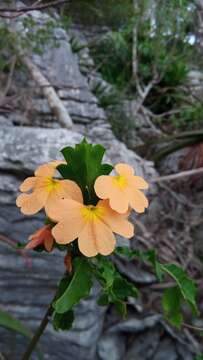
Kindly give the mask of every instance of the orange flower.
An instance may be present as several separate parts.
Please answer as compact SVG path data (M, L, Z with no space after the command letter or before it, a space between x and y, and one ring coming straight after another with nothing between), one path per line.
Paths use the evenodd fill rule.
M44 245L45 249L49 252L52 250L54 243L54 239L52 234L50 225L47 225L38 230L27 239L31 241L25 246L25 249L33 249L40 245Z
M99 198L104 199L109 199L109 203L111 208L116 211L120 213L125 213L128 209L129 206L139 213L142 213L148 206L148 200L140 190L141 189L147 189L148 185L146 181L142 178L134 175L134 171L132 167L126 164L119 163L114 167L119 175L113 176L101 176L97 178L94 188L96 193Z
M96 206L90 205L85 205L76 201L68 199L59 200L56 206L49 209L48 216L54 221L59 223L52 228L52 234L54 237L56 242L60 244L68 244L78 238L78 245L81 252L86 256L90 257L95 256L99 253L103 255L108 255L112 253L115 247L116 241L115 237L113 233L114 232L128 238L132 237L134 233L134 226L126 219L127 215L118 214L109 207L108 201L100 200Z
M80 189L78 185L74 182L70 180L61 180L53 178L55 172L58 165L65 162L59 161L54 161L47 164L41 165L35 172L35 177L29 177L21 184L20 189L23 193L18 196L16 201L16 205L21 208L21 212L26 215L31 215L36 213L44 207L47 214L49 207L54 207L57 200L61 198L71 198L77 201L82 202L82 194ZM31 193L26 193L32 191Z

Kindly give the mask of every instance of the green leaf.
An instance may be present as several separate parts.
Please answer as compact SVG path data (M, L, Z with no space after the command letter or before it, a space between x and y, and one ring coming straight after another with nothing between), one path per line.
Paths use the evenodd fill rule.
M17 332L21 334L26 337L31 338L32 336L32 335L31 331L24 326L20 321L16 319L7 312L0 309L0 326L3 327L4 327Z
M127 306L125 302L121 301L115 301L115 306L118 313L119 314L123 317L125 318L127 315Z
M98 256L91 262L94 267L94 273L96 277L100 283L103 289L103 291L98 301L98 305L105 306L110 303L115 304L118 312L123 316L125 316L127 312L127 309L125 301L128 297L138 297L138 291L134 285L126 280L117 270L112 262L106 258Z
M92 279L91 268L89 264L87 259L83 258L76 258L74 261L74 274L70 282L64 292L54 303L54 308L57 313L62 314L72 309L74 305L76 305L81 299L86 297L89 295L92 285Z
M128 297L133 297L137 298L138 296L138 291L136 287L131 283L129 282L124 278L120 276L119 276L114 279L114 280L112 288L112 291L116 298L123 299L123 300L127 298Z
M53 322L53 326L56 331L60 330L64 330L63 331L71 329L74 319L74 314L72 310L70 310L62 314L60 314L56 312L54 313Z
M3 327L16 332L30 339L31 339L33 335L31 331L23 324L18 320L11 315L6 311L0 309L0 327ZM39 359L42 360L43 360L43 357L41 353L42 352L36 351Z
M98 305L101 306L106 306L108 305L110 301L109 302L109 297L107 293L103 293L99 298L97 302Z
M116 275L116 271L115 267L113 263L107 259L101 256L97 256L96 272L96 276L101 283L104 288L110 288L113 284L114 279Z
M94 188L94 184L97 177L101 175L108 175L112 171L113 167L108 164L102 164L102 160L105 152L105 148L100 145L94 145L90 144L84 139L81 143L76 145L75 148L71 147L67 147L61 150L64 157L67 162L67 165L63 164L59 165L57 168L63 177L63 178L72 180L76 182L80 187L83 193L85 203L96 203L98 199L95 193Z
M115 252L116 254L125 256L129 258L131 260L135 258L137 258L143 261L147 261L151 263L154 268L159 281L161 281L163 277L163 272L161 266L161 264L157 261L156 257L156 253L154 249L153 249L146 251L134 250L127 247L117 247L116 251Z
M203 360L203 355L200 354L196 356L194 360Z
M174 313L171 313L171 311L168 307L168 313L170 313L169 321L172 322L175 326L179 326L182 321L182 316L178 310L178 302L184 300L191 308L194 314L194 315L198 315L198 311L196 303L196 288L194 283L192 279L190 279L182 268L174 264L162 264L157 260L155 251L151 250L144 252L130 249L126 247L120 247L115 250L118 255L124 255L131 259L138 258L144 261L150 262L154 269L159 280L159 281L163 281L164 274L171 276L177 285L176 290L169 290L165 292L163 300L163 304L165 307L165 312L166 312L167 302L168 297L172 300L172 294L175 298L173 300L176 304L176 312L174 308Z
M196 288L193 281L187 276L183 269L174 264L167 264L161 266L163 271L164 271L170 275L176 282L179 287L180 290L184 299L188 302L195 314L198 314L198 311L196 303Z
M162 300L162 304L164 311L166 319L174 326L178 328L182 327L181 326L183 321L183 317L181 311L181 305L182 295L179 288L177 286L175 287L169 288L164 291L164 294Z

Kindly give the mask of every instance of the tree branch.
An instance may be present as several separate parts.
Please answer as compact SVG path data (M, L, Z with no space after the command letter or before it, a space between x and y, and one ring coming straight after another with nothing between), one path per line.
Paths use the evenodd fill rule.
M57 0L44 4L34 5L25 7L13 8L1 8L0 6L0 12L10 12L17 13L22 12L24 13L29 12L35 10L43 10L49 7L60 5L69 2L69 0Z
M45 4L41 4L37 5L37 4L32 6L15 8L0 8L0 17L5 18L14 18L22 15L28 12L36 10L40 11L43 10L47 9L47 8L56 6L64 4L69 2L69 0L56 0ZM9 13L13 13L11 16ZM3 13L7 13L9 14L5 14Z
M36 64L33 63L31 59L30 60L27 56L21 55L20 58L22 62L28 69L32 77L36 82L42 89L43 93L47 100L51 109L57 118L57 119L62 126L66 128L71 128L73 124L70 115L69 115L67 110L60 99L56 92L49 82L39 69Z
M203 173L203 167L199 167L201 168L191 170L183 171L178 173L165 176L159 177L156 178L151 181L153 182L158 182L174 180L184 177L189 176L191 176Z

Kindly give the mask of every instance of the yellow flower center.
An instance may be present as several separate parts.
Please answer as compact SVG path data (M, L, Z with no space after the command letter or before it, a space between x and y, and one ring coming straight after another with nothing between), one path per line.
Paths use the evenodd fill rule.
M118 176L114 176L113 179L114 185L115 185L121 188L122 189L126 187L127 183L127 181L125 177L121 175L116 175Z
M46 181L46 189L49 193L50 192L58 188L59 186L60 188L60 181L57 180L52 178L47 178Z
M97 220L101 218L103 214L104 210L102 207L92 206L94 205L87 205L89 206L84 206L82 209L82 214L85 219L86 220L88 221Z

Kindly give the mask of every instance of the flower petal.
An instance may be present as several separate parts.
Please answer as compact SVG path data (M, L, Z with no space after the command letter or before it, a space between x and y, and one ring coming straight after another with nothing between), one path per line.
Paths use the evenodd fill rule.
M66 162L61 160L55 160L45 164L44 164L38 167L35 172L35 176L52 177L53 177L56 169L60 164L66 164Z
M33 249L42 244L43 244L43 239L42 239L38 237L33 237L28 243L25 247L26 250Z
M55 201L54 206L50 206L49 199L45 207L46 212L49 218L56 222L61 221L69 223L71 227L71 222L75 223L78 222L78 225L81 221L82 218L83 220L82 214L82 210L84 206L84 205L80 203L70 199L57 199L59 200Z
M92 227L91 222L87 222L82 231L79 235L78 240L78 245L80 252L84 255L88 257L96 256L98 253L97 247L96 245L95 236L94 236Z
M20 191L25 192L29 191L30 190L34 187L36 182L36 178L34 177L29 177L27 178L26 178L20 186Z
M45 248L49 253L52 249L54 244L54 240L51 231L51 227L50 225L46 225L39 229L33 234L28 238L29 242L25 247L27 249L33 249L40 245L44 245Z
M87 223L80 234L78 240L78 245L80 250L85 256L89 257L96 256L98 253L104 255L108 255L112 253L114 251L116 243L116 239L111 230L108 226L99 220L95 220L97 221L92 221Z
M72 219L67 218L67 219L66 223L60 222L56 225L54 226L52 230L52 234L56 242L60 244L67 244L73 241L78 237L82 227L84 226L84 222L82 222L78 223L77 219L74 218L74 220Z
M124 163L120 163L116 165L115 168L117 172L121 175L122 175L126 177L132 176L134 173L134 169L130 166Z
M106 199L110 197L111 189L113 189L113 184L112 180L113 178L112 176L102 175L103 176L99 176L96 180L94 186L95 191L98 197L102 199Z
M130 206L137 212L142 214L149 205L148 199L145 196L142 192L133 188L128 187L126 190L127 194L128 192Z
M148 183L141 177L139 176L134 176L129 178L128 179L128 183L132 186L133 186L138 189L148 189L149 187Z
M126 197L126 194L120 189L115 187L111 192L111 194L109 200L110 207L117 212L122 214L127 212L129 207L129 204L128 197Z
M34 188L33 195L36 197L37 201L43 204L44 207L48 199L49 195L49 190L48 192L46 186L38 187L37 185L35 190Z
M16 201L16 205L21 208L21 212L26 215L31 215L35 214L43 208L44 204L44 203L37 198L35 193L31 193L33 194L21 194L17 197Z
M49 163L51 165L56 169L57 167L58 166L62 164L67 164L67 162L62 160L54 160Z
M85 220L82 214L82 210L84 205L73 200L65 199L63 200L59 200L55 203L55 207L49 207L46 211L49 217L54 221L60 221L52 230L53 237L54 237L57 243L66 244L71 242L76 239L81 231L85 224Z
M50 237L47 237L44 242L44 246L47 251L50 252L52 251L54 243L54 240L52 234L50 234Z
M40 166L35 170L35 176L49 177L53 177L56 169L52 164L44 164Z
M61 187L57 188L57 192L58 196L64 198L68 198L72 199L81 203L83 203L83 197L82 192L80 188L74 181L68 180L59 180L60 186Z
M124 214L119 214L110 208L108 201L104 200L100 200L97 206L103 208L104 212L103 211L102 221L106 223L111 229L114 232L118 234L127 238L129 238L133 237L134 233L134 226L122 215Z

